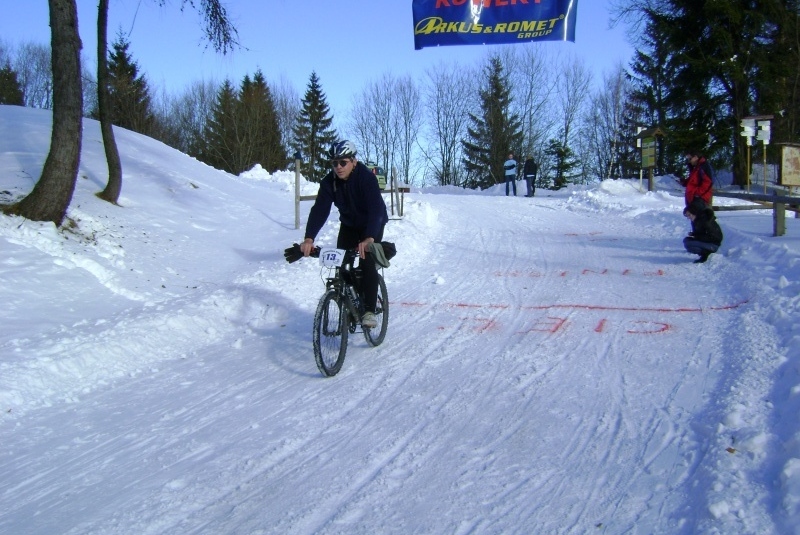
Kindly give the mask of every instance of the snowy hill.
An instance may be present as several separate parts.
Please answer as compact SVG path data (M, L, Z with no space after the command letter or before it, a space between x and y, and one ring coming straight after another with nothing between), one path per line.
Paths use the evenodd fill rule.
M224 174L141 135L117 129L124 179L119 207L94 197L105 185L106 170L98 124L87 119L78 184L65 229L0 215L0 434L0 533L30 534L235 533L482 533L800 533L800 220L787 219L787 236L773 239L771 211L724 212L718 215L726 239L707 264L695 265L680 243L688 228L680 188L669 178L660 179L658 193L643 193L637 181L609 181L559 192L539 191L534 199L505 197L501 186L480 193L441 187L414 191L405 197L405 216L390 221L385 235L400 251L385 274L390 298L390 327L385 343L374 349L354 335L341 374L327 380L316 371L311 346L311 319L324 286L315 260L286 265L281 251L303 235L294 228L293 173ZM49 112L0 105L0 200L7 201L27 193L38 178L49 146ZM336 210L317 242L333 244L337 232Z

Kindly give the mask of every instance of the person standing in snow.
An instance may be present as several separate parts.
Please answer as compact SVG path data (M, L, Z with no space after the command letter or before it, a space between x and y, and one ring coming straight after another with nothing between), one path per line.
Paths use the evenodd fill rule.
M712 206L713 182L711 168L706 158L698 152L693 150L688 150L685 156L689 172L688 178L681 180L681 184L685 187L685 207L689 207L693 200L697 197L701 198L708 206Z
M694 263L704 263L712 253L717 252L723 240L723 233L716 219L713 209L709 206L698 196L684 210L684 215L691 221L692 231L683 241L685 249L690 253L701 256Z
M509 152L508 158L504 163L504 169L506 189L506 196L509 196L509 183L513 188L513 193L515 197L517 194L516 187L517 167L517 163L514 157L513 152Z
M536 179L538 170L538 166L531 156L528 155L523 166L523 174L526 184L527 190L526 197L533 197L535 194Z
M337 242L337 249L357 249L361 260L359 265L363 269L364 313L360 323L366 328L377 327L375 312L379 283L377 267L373 256L367 254L371 244L382 241L385 226L388 221L387 209L374 174L356 158L356 147L351 141L344 140L331 144L328 154L333 169L321 180L316 200L310 211L306 227L305 238L300 247L304 256L309 256L314 248L314 240L329 216L332 204L336 206L340 215L340 226Z

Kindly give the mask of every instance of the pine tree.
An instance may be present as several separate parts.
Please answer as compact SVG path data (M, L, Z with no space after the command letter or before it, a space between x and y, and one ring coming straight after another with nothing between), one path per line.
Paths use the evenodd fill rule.
M216 100L212 108L211 117L206 126L205 133L206 145L202 152L200 159L204 162L216 168L232 173L236 172L235 151L238 143L236 127L236 112L238 97L229 79L224 81L217 94Z
M0 104L24 106L24 95L18 80L17 73L8 64L0 70Z
M130 43L121 34L112 45L113 50L110 55L108 69L112 124L146 135L152 134L154 124L154 116L152 109L151 96L146 78L140 74L138 64L133 60L128 52Z
M486 86L479 91L481 103L481 116L470 113L471 126L467 130L467 138L462 140L465 156L463 162L468 173L467 186L486 188L504 180L503 164L509 152L520 153L519 148L523 138L519 116L511 113L511 93L507 76L500 58L495 56L490 59L485 69L486 77Z
M257 109L255 116L257 123L255 138L259 148L256 162L261 164L270 173L286 168L287 158L284 148L275 105L271 90L265 80L262 72L258 70L254 75L253 84L253 93L255 97L254 105Z
M302 107L299 113L292 131L294 136L293 149L302 153L305 157L308 171L306 178L311 181L318 182L326 175L329 170L326 151L337 138L336 132L331 126L333 121L325 95L321 88L316 72L312 72L302 103Z
M548 144L544 154L551 157L553 161L551 166L555 173L553 189L558 190L568 185L577 181L581 175L579 171L579 163L572 149L562 141L564 137L563 134L557 139L551 139Z
M234 152L234 163L232 172L237 173L247 170L258 164L271 173L284 166L286 159L282 146L275 108L270 91L261 72L257 71L252 80L247 74L242 82L235 108L235 129L237 142Z
M656 162L656 173L661 174L682 172L683 166L678 153L686 150L680 141L671 141L680 139L680 133L671 120L673 113L680 113L670 105L670 96L674 94L673 87L679 62L675 55L666 44L664 33L652 19L658 15L652 14L651 20L647 21L641 43L631 63L630 76L632 85L631 106L627 113L627 123L632 129L638 126L648 128L657 127L670 132L670 144L665 144L663 138L658 139ZM640 168L640 155L637 150L625 163L626 169Z
M251 169L254 165L259 164L270 173L285 167L287 160L283 146L273 99L262 73L258 70L252 79L248 74L243 78L238 93L227 79L219 90L204 132L205 146L200 155L202 161L217 168L235 174Z
M781 24L779 16L791 2L776 0L732 0L725 2L698 2L694 0L668 0L658 14L650 15L665 37L666 45L681 61L674 77L670 97L672 125L668 125L671 144L686 149L693 145L726 166L733 165L735 184L744 185L747 174L745 167L745 140L739 134L741 120L748 115L771 113L779 111L765 109L756 101L759 72L778 62L786 61L786 56L771 56L776 40L776 30Z
M769 3L767 12L774 23L768 27L767 34L768 39L763 40L763 57L767 60L759 63L755 80L756 113L774 115L771 127L773 140L797 142L800 138L800 93L797 89L800 85L800 23L800 0L784 0Z

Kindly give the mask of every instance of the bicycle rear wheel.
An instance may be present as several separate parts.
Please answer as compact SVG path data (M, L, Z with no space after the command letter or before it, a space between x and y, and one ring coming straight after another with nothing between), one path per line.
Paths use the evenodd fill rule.
M379 288L375 312L376 317L378 322L378 326L374 328L364 328L363 330L366 341L372 346L377 346L381 344L385 337L388 326L389 316L389 306L387 289L383 278L379 273Z
M321 298L316 311L314 319L312 339L315 359L318 368L324 376L334 376L340 371L346 355L349 327L349 315L345 304L335 290L330 289Z

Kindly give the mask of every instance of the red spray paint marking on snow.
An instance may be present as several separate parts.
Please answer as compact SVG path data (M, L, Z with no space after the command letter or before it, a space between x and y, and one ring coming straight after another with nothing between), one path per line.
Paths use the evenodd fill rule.
M555 309L564 309L594 311L617 311L639 313L699 313L731 310L746 304L750 300L745 300L727 305L705 307L635 307L575 304L530 305L517 307L522 311L545 311ZM554 334L564 330L571 324L575 324L574 319L550 316L539 318L532 318L532 323L527 329L517 333L522 335L536 333ZM629 326L624 332L628 334L642 334L647 335L664 333L670 331L673 327L668 323L646 319L630 319L621 322ZM496 319L477 317L460 317L462 321L476 324L473 330L480 333L498 330L500 324ZM489 309L506 310L513 307L508 304L491 304L485 305L465 303L444 303L437 305L446 308L481 310ZM608 318L601 318L592 330L596 333L601 334L607 330L609 323ZM419 302L399 302L395 305L418 307L430 305Z
M727 305L703 307L650 307L622 306L579 304L521 305L519 310L539 310L562 309L605 311L655 312L664 313L696 313L731 310L742 306L748 303L750 299L746 299L739 302ZM485 309L508 309L513 307L508 304L488 304L466 303L442 303L438 306L449 308ZM390 304L401 306L420 307L426 307L430 304L423 302L402 301L394 303L390 301Z

